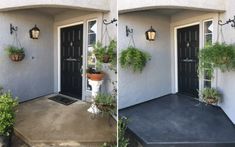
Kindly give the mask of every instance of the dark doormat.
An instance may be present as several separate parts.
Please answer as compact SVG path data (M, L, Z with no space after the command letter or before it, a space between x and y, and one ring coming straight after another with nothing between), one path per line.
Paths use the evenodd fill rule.
M77 101L78 100L75 100L61 96L57 95L59 96L56 96L48 98L48 99L52 100L61 104L68 105L69 105Z

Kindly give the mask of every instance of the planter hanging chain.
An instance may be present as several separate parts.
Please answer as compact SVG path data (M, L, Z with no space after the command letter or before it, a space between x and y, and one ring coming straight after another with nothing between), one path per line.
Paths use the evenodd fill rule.
M135 47L135 43L133 35L133 29L132 32L128 35L130 35L130 37L129 41L128 46L131 46ZM131 45L131 44L132 44L133 45Z
M13 40L12 45L15 45L17 47L22 48L20 41L19 42L17 31L14 31L14 36Z
M105 29L103 34L102 37L101 41L103 42L104 41L105 46L108 40L108 43L111 39L111 38L108 31L108 27L107 26L111 24L112 24L118 20L114 18L109 22L105 19L103 19L103 24L105 25ZM116 25L117 27L117 24Z
M226 24L220 24L222 21L220 19L220 13L218 17L219 17L219 23L218 21L219 26L218 27L218 32L216 42L219 42L220 36L221 34L221 42L223 42L224 44L225 41L223 33L223 27L222 26Z

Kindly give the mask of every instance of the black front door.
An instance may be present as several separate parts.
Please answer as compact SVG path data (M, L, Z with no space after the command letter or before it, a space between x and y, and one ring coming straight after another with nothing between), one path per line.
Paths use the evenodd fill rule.
M194 97L198 97L199 81L199 79L197 73L198 60L199 44L199 25L194 25L196 26L191 26L186 28L178 29L177 32L177 37L178 57L178 92L184 94L189 95Z
M83 25L77 25L75 26L63 28L61 30L61 93L67 95L75 97L81 99L82 97L82 77L80 71L82 66L83 42Z

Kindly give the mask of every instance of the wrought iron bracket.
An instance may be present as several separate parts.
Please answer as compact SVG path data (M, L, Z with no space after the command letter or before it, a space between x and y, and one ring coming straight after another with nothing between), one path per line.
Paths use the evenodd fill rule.
M13 32L14 32L18 30L18 27L16 26L12 26L14 25L10 24L10 33L12 36Z
M133 29L130 29L127 25L126 27L126 34L127 38L132 32L133 34Z
M219 19L218 24L221 26L231 23L231 27L234 27L235 29L235 15L233 19L231 19L227 20L224 24L221 19L220 21Z
M106 25L112 24L113 23L118 21L116 20L118 19L114 18L109 22L105 19L103 20L103 24ZM116 25L117 27L117 24Z

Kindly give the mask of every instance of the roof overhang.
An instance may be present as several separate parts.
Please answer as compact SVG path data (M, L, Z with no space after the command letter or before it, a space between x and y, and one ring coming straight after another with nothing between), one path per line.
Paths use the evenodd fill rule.
M45 0L37 0L39 1L31 0L19 0L21 1L15 0L1 0L0 11L8 11L26 9L33 8L46 7L67 8L77 9L93 11L100 11L105 12L110 11L110 9L109 0L86 0Z
M163 8L172 9L186 9L202 11L215 12L224 12L226 3L224 0L212 0L214 1L206 0L179 0L167 0L169 1L163 0L134 0L136 1L130 0L120 0L119 3L118 7L119 13L124 13L138 11L156 9L160 8L165 9Z

